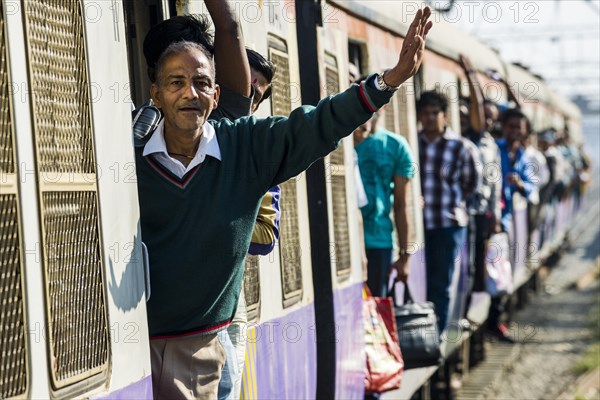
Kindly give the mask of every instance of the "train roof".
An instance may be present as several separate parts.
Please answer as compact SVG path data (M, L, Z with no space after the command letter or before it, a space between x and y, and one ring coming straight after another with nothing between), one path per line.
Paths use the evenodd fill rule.
M505 67L506 71L506 78L508 83L512 86L516 84L523 94L532 96L532 100L540 101L559 111L567 117L577 120L581 120L581 112L575 104L567 98L557 93L546 84L542 78L534 74L523 66L510 63L507 63ZM535 93L529 90L529 88L535 88ZM526 85L533 85L528 88Z
M460 52L465 54L480 71L491 69L504 73L504 65L498 54L478 40L444 20L440 14L434 13L431 19L434 23L434 28L430 32L426 45L427 49L448 58L458 61ZM328 2L358 17L369 21L382 28L398 35L404 37L408 30L412 16L417 9L414 1L397 1L373 0L366 2L360 2L353 0L328 0ZM407 16L402 12L413 13Z

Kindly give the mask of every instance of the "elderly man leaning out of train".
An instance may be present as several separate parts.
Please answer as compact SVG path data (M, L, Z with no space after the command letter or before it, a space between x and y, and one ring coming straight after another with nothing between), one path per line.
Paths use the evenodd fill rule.
M148 68L148 75L153 84L156 80L156 65L161 55L167 47L173 43L184 40L199 44L214 54L216 66L216 82L220 88L219 106L211 112L209 119L218 120L222 118L233 120L254 113L262 102L271 95L271 81L275 73L274 65L257 52L244 47L243 39L240 30L231 28L237 26L235 13L228 0L206 1L206 6L215 26L214 42L211 35L209 19L201 15L186 15L169 18L152 27L144 39L144 54ZM241 290L236 311L229 326L218 333L218 338L226 353L226 361L221 373L221 377L218 388L218 400L238 399L241 388L241 373L244 364L246 343L245 327L247 323L244 291ZM265 255L271 252L279 235L279 229L281 188L277 185L268 190L261 201L253 230L248 255ZM193 161L184 168L185 155L172 153L168 155L173 158L178 168L175 172L180 178L200 164L200 160ZM134 124L134 142L139 146L143 146L151 140L156 144L157 138L151 139L155 132L150 129L138 129L138 124ZM149 112L159 113L152 105L151 100L135 114ZM152 363L161 365L160 352L152 352ZM160 344L156 341L152 341L152 347ZM155 110L146 110L150 106ZM141 119L133 117L137 122Z
M375 75L337 95L321 100L316 107L303 106L291 112L289 117L243 118L233 122L226 119L208 121L209 114L218 105L220 89L215 83L215 66L210 52L195 43L181 42L170 45L160 57L156 66L156 81L151 87L152 100L165 116L160 128L160 157L147 151L148 144L135 151L142 233L149 252L152 296L147 304L148 320L153 352L157 352L162 363L153 363L153 385L156 397L164 398L216 398L218 383L226 356L216 334L229 325L234 314L241 288L245 258L261 199L268 189L302 172L312 163L335 149L340 139L350 134L377 110L389 101L399 86L416 73L422 61L426 36L432 24L427 21L432 11L426 8L418 11L403 42L398 63L391 69ZM169 152L186 155L179 160L186 167L196 158L201 163L180 178L169 171Z

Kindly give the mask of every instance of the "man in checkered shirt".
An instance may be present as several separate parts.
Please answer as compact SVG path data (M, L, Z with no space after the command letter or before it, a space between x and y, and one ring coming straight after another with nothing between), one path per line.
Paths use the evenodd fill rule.
M418 119L422 125L422 130L419 135L419 149L421 186L424 202L425 248L427 279L427 298L434 303L439 320L438 327L441 333L444 329L448 320L451 280L463 245L466 239L466 232L469 219L465 200L476 191L481 175L481 166L474 161L478 158L476 147L447 127L447 116L448 100L444 95L435 91L429 91L422 94L417 104Z

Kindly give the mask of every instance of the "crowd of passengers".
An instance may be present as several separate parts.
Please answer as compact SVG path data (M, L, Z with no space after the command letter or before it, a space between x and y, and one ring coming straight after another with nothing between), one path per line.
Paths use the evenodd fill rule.
M441 91L422 92L417 101L417 117L420 127L418 135L418 169L409 167L415 165L410 146L400 135L385 130L378 124L377 115L354 133L356 151L367 202L362 208L369 288L376 297L390 295L389 274L395 268L398 279L406 283L410 270L409 256L419 247L409 241L406 207L408 182L417 173L421 188L424 228L427 299L435 304L440 334L447 327L452 277L461 259L461 253L466 241L470 241L469 256L470 287L472 291L485 291L487 247L491 236L503 232L514 238L513 197L517 193L527 201L529 234L539 230L535 246L539 249L543 244L546 223L552 224L558 203L572 196L577 204L581 193L589 179L590 161L584 150L570 139L567 124L560 130L550 127L535 133L529 120L520 108L518 98L511 92L509 104L500 105L485 99L477 73L467 57L461 55L460 62L469 83L469 97L459 99L461 132L453 132L448 123L448 99ZM488 333L503 341L513 342L506 325L501 319L507 299L506 294L492 297L487 324ZM393 254L394 224L397 235L399 254ZM489 73L494 77L510 91L498 73ZM390 211L392 204L394 210L392 222Z
M367 270L367 284L374 296L389 296L394 287L389 285L391 271L396 270L396 278L406 284L410 271L409 257L419 246L409 242L409 226L406 211L408 182L417 174L421 185L424 234L427 300L434 302L440 335L447 327L453 275L460 264L465 241L469 241L469 293L486 291L486 267L488 246L493 235L503 233L514 239L513 196L517 193L527 201L528 240L532 240L532 233L538 230L536 248L540 249L545 239L545 224L554 224L558 204L572 197L577 205L590 177L590 160L582 147L571 141L566 121L563 130L550 127L535 133L527 116L521 111L518 99L497 73L491 73L510 93L511 101L503 107L485 98L476 72L467 56L460 56L460 62L469 83L469 97L459 99L461 133L453 132L448 123L448 99L441 91L422 92L417 101L417 117L420 127L418 135L418 155L412 156L410 146L401 135L383 129L378 123L378 114L354 132L354 140L366 199L360 202L364 230ZM503 317L508 294L494 294L491 301L486 328L487 334L503 342L514 343ZM396 231L398 254L394 254L394 226ZM504 256L514 264L514 253ZM414 157L418 157L418 168L414 167ZM391 206L394 210L392 222L390 216ZM376 394L364 398L379 398Z

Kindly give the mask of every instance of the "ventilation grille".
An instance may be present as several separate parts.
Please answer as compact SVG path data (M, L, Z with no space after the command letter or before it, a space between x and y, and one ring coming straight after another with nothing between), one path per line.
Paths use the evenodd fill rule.
M246 303L247 318L248 322L254 322L258 320L260 306L260 287L259 264L259 256L247 255L245 262L245 268L243 286Z
M333 175L331 178L331 186L332 194L335 243L336 271L338 276L345 276L349 275L351 267L350 248L350 242L348 228L348 219L346 198L345 175Z
M12 137L12 124L10 108L9 87L8 80L7 59L4 29L4 17L2 4L0 1L0 173L11 174L15 173L14 153L14 149Z
M93 157L85 47L80 6L79 1L48 0L46 1L26 1L26 17L28 28L29 61L31 70L30 82L35 116L39 171L44 172L95 173L95 166Z
M339 93L340 89L339 84L338 72L337 69L326 66L325 70L326 74L326 81L327 95L333 95ZM344 165L344 158L343 141L340 141L338 148L329 155L330 159L330 163L336 165Z
M6 195L2 194L0 198L0 399L9 398L25 394L27 387L27 357L26 350L21 267L20 242L18 222L17 196L13 194Z
M283 284L284 300L300 294L302 287L302 276L300 254L300 243L298 227L297 196L296 183L294 179L281 185L282 192L281 197L281 215L280 226L281 230L279 243L283 276Z
M291 111L290 82L289 67L289 61L287 55L274 49L270 49L270 60L276 67L277 73L276 73L272 82L272 115L281 116L288 116Z
M47 288L50 317L49 341L51 345L54 370L57 380L63 384L99 372L108 359L107 336L103 282L101 271L98 235L98 224L95 192L45 192L43 196L42 212L44 220Z
M334 242L335 263L337 276L341 279L348 277L351 271L351 260L349 231L345 176L344 157L344 142L340 141L338 148L329 155L329 178L331 187L333 216ZM325 69L326 85L329 96L339 92L339 74L335 57L326 54L326 59L331 65L326 65Z
M57 390L72 384L91 385L101 384L101 376L92 382L80 382L108 370L109 347L106 300L101 250L93 136L90 110L89 85L81 0L25 1L25 19L30 93L33 112L34 138L40 202L41 229L43 244L49 359L53 387Z
M7 37L5 31L3 2L0 1L0 382L0 399L26 396L28 381L26 326L24 308L23 272L18 195L18 189L15 162L14 134L12 120L12 104L9 89L9 78L7 46Z
M290 306L300 300L302 292L302 272L301 268L297 192L297 184L295 179L291 179L281 185L281 209L279 246L280 250L284 307ZM291 109L289 63L287 54L270 47L269 52L270 59L276 67L277 73L272 82L272 115L289 116Z

